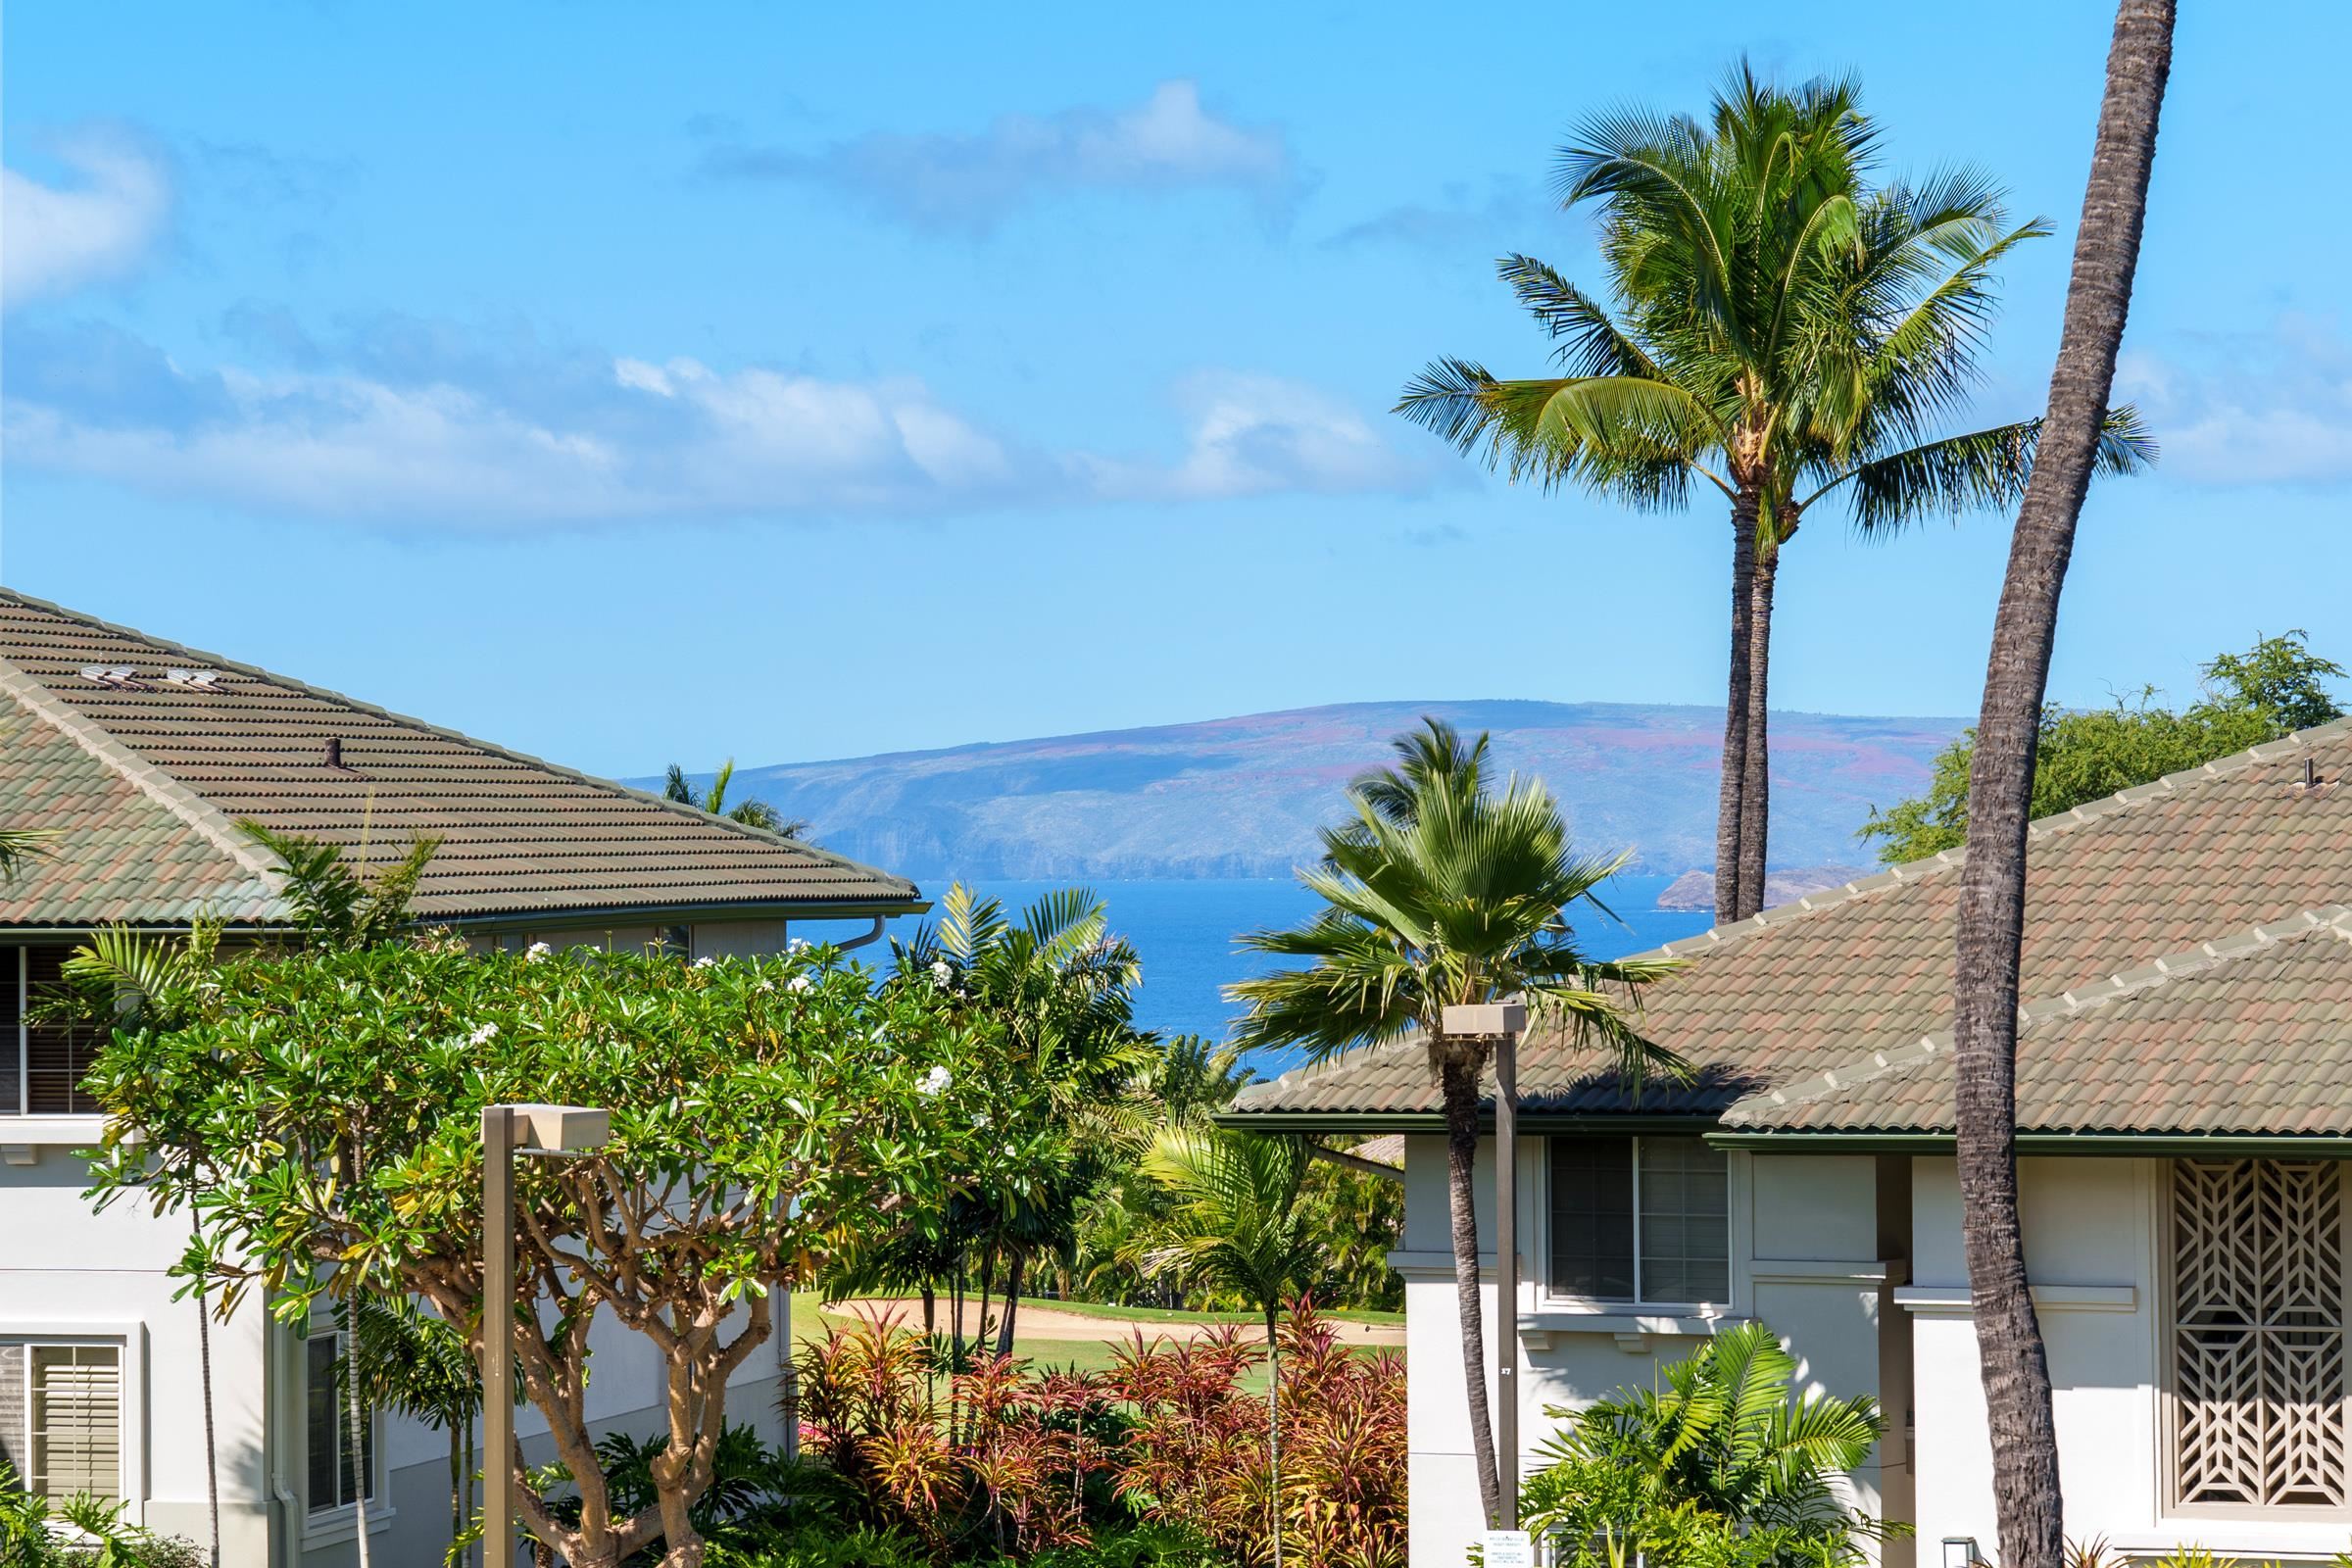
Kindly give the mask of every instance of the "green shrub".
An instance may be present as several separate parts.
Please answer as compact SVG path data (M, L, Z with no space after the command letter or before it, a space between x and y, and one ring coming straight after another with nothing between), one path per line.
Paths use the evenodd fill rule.
M11 1568L201 1568L204 1558L194 1546L180 1538L160 1536L122 1520L125 1505L79 1494L61 1504L53 1517L46 1499L22 1490L19 1475L7 1460L0 1457L0 1562ZM78 1539L59 1532L61 1522L80 1532Z
M1522 1489L1522 1518L1557 1544L1563 1568L1622 1568L1640 1553L1649 1562L1700 1568L1829 1568L1864 1561L1866 1542L1886 1528L1843 1506L1832 1487L1835 1479L1861 1464L1882 1433L1882 1422L1872 1399L1793 1398L1794 1361L1762 1323L1726 1329L1688 1358L1664 1368L1665 1391L1626 1391L1578 1412L1552 1410L1569 1424L1538 1450L1549 1460Z
M925 1546L916 1538L883 1526L805 1525L756 1544L743 1540L741 1531L725 1531L711 1540L705 1568L904 1568L926 1559ZM1231 1560L1185 1531L1163 1526L1101 1530L1090 1543L1051 1549L1028 1560L1029 1568L1231 1568ZM1015 1559L985 1553L954 1559L958 1568L1010 1568Z

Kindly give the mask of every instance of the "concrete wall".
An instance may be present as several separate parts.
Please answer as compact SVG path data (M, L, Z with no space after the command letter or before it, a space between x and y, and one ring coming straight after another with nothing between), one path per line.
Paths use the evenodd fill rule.
M1546 1148L1542 1138L1524 1139L1518 1175L1522 1285L1515 1312L1523 1370L1519 1401L1523 1475L1535 1467L1535 1449L1556 1427L1545 1406L1578 1407L1629 1386L1651 1386L1660 1364L1682 1358L1722 1323L1760 1314L1800 1359L1800 1387L1850 1397L1881 1393L1888 1293L1902 1272L1886 1261L1886 1231L1900 1238L1908 1213L1882 1225L1879 1162L1868 1156L1731 1156L1733 1300L1712 1316L1675 1316L1557 1298L1545 1283ZM1406 1227L1396 1261L1406 1282L1412 1568L1458 1568L1483 1526L1467 1418L1466 1384L1451 1266L1444 1139L1419 1135L1406 1140ZM1482 1146L1476 1189L1484 1255L1490 1397L1495 1378L1492 1144ZM1898 1442L1855 1479L1855 1500L1877 1512L1886 1498L1908 1500L1910 1476ZM1886 1553L1888 1564L1909 1564L1909 1543L1894 1543Z
M0 1337L88 1337L122 1342L123 1489L129 1517L157 1530L203 1542L209 1534L198 1307L174 1300L166 1270L186 1244L185 1217L159 1221L134 1202L120 1203L98 1215L82 1197L87 1167L65 1147L19 1146L0 1167ZM214 1401L224 1562L257 1563L267 1560L269 1500L264 1461L263 1312L249 1303L228 1325L213 1325Z
M2050 1366L2069 1536L2081 1541L2103 1537L2120 1552L2154 1555L2188 1542L2248 1559L2327 1561L2345 1545L2352 1519L2297 1520L2277 1509L2260 1519L2173 1512L2166 1504L2161 1435L2165 1269L2160 1246L2169 1164L2152 1158L2027 1158L2020 1162L2020 1203L2028 1265ZM1922 1542L1973 1536L1990 1557L1995 1540L1990 1481L1991 1462L1973 1319L1969 1313L1958 1185L1953 1160L1938 1156L1914 1162L1915 1284L1899 1295L1911 1319L1919 1417L1919 1531Z

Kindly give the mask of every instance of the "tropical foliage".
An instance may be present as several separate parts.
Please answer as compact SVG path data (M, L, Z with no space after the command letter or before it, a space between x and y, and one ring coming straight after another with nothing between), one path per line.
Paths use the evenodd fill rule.
M525 1487L522 1522L544 1544L572 1561L616 1559L663 1536L662 1511L686 1508L710 1489L728 1374L770 1337L772 1291L806 1279L843 1234L875 1229L899 1209L937 1212L952 1171L987 1180L1029 1159L1023 1139L974 1128L983 1113L954 1072L969 1038L937 1011L874 990L868 973L812 951L774 960L691 966L654 956L471 955L450 944L252 957L218 969L216 1002L192 1023L119 1028L88 1080L110 1116L94 1174L97 1196L182 1206L198 1196L199 1234L180 1268L231 1300L258 1291L281 1319L302 1322L316 1298L416 1295L477 1349L485 1311L515 1313L518 1372L583 1499L576 1526ZM655 1469L662 1508L616 1512L578 1405L592 1324L606 1316L652 1341L669 1379L669 1453ZM486 1102L552 1100L611 1107L614 1140L589 1158L523 1162L515 1182L521 1224L515 1303L481 1298L478 1115ZM695 1547L674 1529L663 1539L673 1556Z
M1281 1377L1273 1383L1291 1438L1283 1485L1275 1487L1263 1438L1264 1401L1250 1386L1266 1366L1267 1352L1230 1325L1185 1340L1133 1341L1104 1374L1045 1371L1013 1358L983 1355L961 1371L946 1362L936 1342L870 1315L804 1348L799 1362L804 1442L850 1490L852 1520L934 1562L991 1561L1001 1556L1042 1563L1095 1561L1267 1563L1276 1549L1266 1518L1278 1506L1293 1556L1314 1568L1390 1568L1404 1561L1403 1365L1396 1356L1349 1353L1327 1323L1301 1301L1280 1322ZM1090 1548L1121 1542L1141 1555L1093 1557Z
M2345 667L2309 651L2306 633L2298 629L2260 639L2245 654L2222 654L2202 666L2204 694L2200 702L2178 711L2158 705L2154 686L2105 709L2073 711L2047 705L2042 710L2029 812L2032 819L2049 815L2344 715L2328 685L2346 675ZM1967 838L1969 778L1977 734L1973 728L1936 757L1928 794L1872 813L1857 836L1879 840L1878 855L1886 863L1898 863L1961 846Z
M81 1494L66 1500L53 1517L47 1500L23 1488L19 1474L6 1458L0 1456L0 1562L11 1568L198 1568L204 1559L196 1547L181 1539L160 1536L123 1520L127 1505Z
M1547 1463L1522 1489L1522 1515L1529 1529L1550 1536L1571 1568L1613 1568L1639 1554L1653 1562L1740 1564L1744 1568L1816 1568L1866 1561L1864 1547L1879 1527L1838 1500L1832 1482L1863 1463L1884 1430L1874 1400L1792 1396L1796 1362L1760 1322L1722 1331L1689 1357L1664 1368L1664 1389L1624 1391L1580 1411L1550 1410L1567 1424L1537 1450Z
M801 840L808 834L808 822L800 818L788 818L769 804L757 798L741 800L730 806L727 799L735 764L731 758L719 767L709 787L698 795L680 764L672 762L666 769L663 792L665 798L787 839Z
M1782 555L1812 508L1839 504L1865 532L1889 532L1927 516L2014 502L2033 464L2038 420L1947 434L1976 381L1975 360L1997 303L1994 269L2015 246L2049 232L2042 220L2010 221L1998 187L1980 172L1954 166L1921 182L1868 183L1881 139L1852 79L1817 79L1788 90L1758 79L1742 62L1717 94L1706 121L1617 107L1588 119L1559 156L1556 180L1565 206L1595 205L1606 299L1525 255L1498 263L1501 279L1556 346L1557 376L1505 380L1470 360L1439 359L1407 386L1397 411L1520 480L1578 487L1645 510L1681 507L1702 485L1727 503L1733 530L1731 650L1716 867L1719 920L1743 918L1761 906L1768 790L1765 724L1773 587ZM2153 457L2135 415L2114 413L2100 454L2103 471L2130 472Z
M1267 1409L1270 1487L1268 1529L1276 1568L1282 1563L1282 1528L1279 1511L1282 1483L1279 1317L1283 1300L1296 1297L1320 1266L1323 1248L1299 1202L1311 1154L1303 1138L1177 1130L1161 1134L1144 1159L1143 1172L1170 1195L1172 1202L1161 1245L1150 1254L1151 1265L1196 1279L1211 1279L1235 1291L1262 1312L1271 1365Z
M45 851L45 845L50 834L40 830L14 828L0 828L0 882L12 879L21 872L25 862Z
M1485 734L1469 744L1441 720L1428 719L1423 730L1395 742L1396 764L1358 779L1348 794L1352 819L1322 832L1323 862L1298 873L1326 908L1301 928L1248 935L1244 947L1293 963L1230 990L1249 1008L1236 1033L1245 1047L1304 1048L1316 1058L1418 1036L1441 1088L1447 1130L1449 1212L1476 1465L1488 1517L1499 1517L1501 1496L1486 1396L1484 1317L1472 1180L1478 1131L1480 1080L1494 1042L1448 1032L1446 1007L1522 997L1547 1023L1599 1050L1635 1085L1654 1072L1681 1073L1683 1063L1642 1037L1637 1012L1640 990L1672 965L1596 960L1579 943L1569 912L1580 906L1605 915L1597 891L1622 860L1577 854L1557 804L1539 783L1510 777L1496 790Z

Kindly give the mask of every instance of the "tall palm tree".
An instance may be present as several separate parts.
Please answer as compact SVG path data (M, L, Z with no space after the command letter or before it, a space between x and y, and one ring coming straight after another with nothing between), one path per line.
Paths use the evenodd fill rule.
M1354 819L1320 833L1324 861L1298 874L1327 907L1294 931L1258 931L1241 939L1249 951L1306 962L1235 985L1228 994L1249 1007L1236 1036L1245 1049L1303 1047L1315 1059L1418 1034L1441 1089L1447 1132L1449 1215L1476 1468L1488 1519L1500 1519L1501 1498L1487 1390L1473 1175L1479 1125L1480 1081L1494 1042L1448 1034L1443 1023L1446 1006L1520 997L1583 1041L1603 1046L1626 1080L1638 1086L1650 1072L1683 1073L1681 1060L1642 1038L1636 1017L1640 989L1672 968L1664 962L1595 961L1579 945L1566 911L1581 903L1602 911L1596 889L1623 861L1576 854L1557 804L1539 783L1510 777L1497 792L1488 771L1488 737L1466 745L1450 727L1434 718L1395 743L1396 764L1358 780L1348 792Z
M1742 62L1716 96L1709 123L1623 109L1592 119L1559 156L1558 182L1566 205L1597 203L1603 267L1616 313L1537 260L1513 254L1497 264L1502 279L1557 345L1558 377L1503 381L1471 361L1438 360L1407 385L1397 412L1523 479L1577 486L1644 509L1682 507L1698 480L1729 502L1733 550L1727 713L1717 810L1716 917L1744 919L1762 906L1769 792L1767 699L1771 612L1781 555L1814 504L1840 500L1865 531L1888 531L1935 513L2014 501L2030 466L2037 426L2030 421L1949 436L1936 433L1973 385L1975 354L1995 303L1992 269L2015 245L2048 232L2038 219L2011 226L1995 185L1964 168L1913 184L1865 185L1878 137L1851 79L1820 79L1788 91L1760 82ZM2146 443L2129 410L2114 416L2102 461L2120 472L2146 461Z
M2172 51L2175 0L2121 0L2057 357L2050 385L2042 457L2024 491L1993 632L1970 779L1969 845L1959 891L1954 1006L1957 1151L1966 1254L1990 1433L2001 1560L2013 1568L2058 1568L2064 1550L2057 1447L2046 1355L2031 1300L2019 1219L2015 1148L2016 1015L2024 914L2028 817L2039 726L2062 589L2081 511L2101 440L2101 423L2131 299Z
M698 796L681 766L673 761L666 770L663 794L665 798L787 839L803 839L809 825L804 818L786 818L767 802L749 798L729 807L726 800L735 764L731 758L717 770L709 789Z
M1154 1232L1157 1244L1148 1255L1148 1266L1231 1289L1257 1307L1264 1321L1269 1356L1268 1407L1272 1551L1275 1568L1282 1563L1284 1525L1281 1478L1279 1319L1284 1299L1303 1292L1324 1261L1325 1250L1298 1203L1311 1156L1303 1138L1173 1129L1163 1132L1143 1157L1142 1170L1173 1199L1172 1210Z

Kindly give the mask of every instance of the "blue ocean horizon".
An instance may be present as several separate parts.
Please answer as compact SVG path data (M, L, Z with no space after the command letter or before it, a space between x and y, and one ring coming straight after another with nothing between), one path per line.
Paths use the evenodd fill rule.
M1073 885L1088 886L1106 906L1110 926L1138 948L1144 971L1136 1008L1138 1024L1165 1035L1191 1034L1225 1040L1239 1010L1225 1001L1222 988L1278 965L1237 948L1236 939L1247 931L1291 926L1311 916L1319 901L1293 878L1270 879L1039 880L973 879L974 888L1017 910L1046 893ZM1615 919L1588 907L1576 919L1577 931L1593 957L1619 957L1700 933L1712 923L1710 912L1659 909L1654 901L1672 879L1655 875L1618 875L1601 890ZM1250 1065L1263 1077L1296 1065L1296 1058L1268 1053L1252 1058ZM936 910L953 881L949 878L921 882ZM892 935L911 937L916 918L892 921Z

